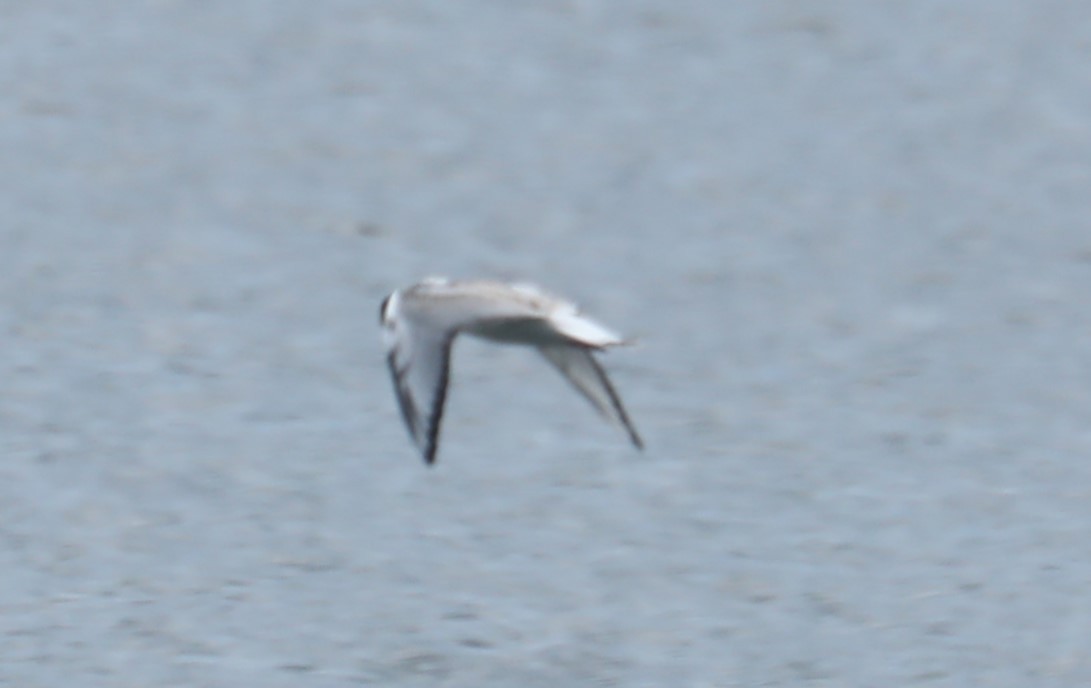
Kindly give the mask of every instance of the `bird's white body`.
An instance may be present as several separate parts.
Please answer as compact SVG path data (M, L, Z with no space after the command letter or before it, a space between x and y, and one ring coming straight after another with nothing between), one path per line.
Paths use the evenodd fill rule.
M429 278L413 286L393 292L382 302L380 318L396 395L411 436L429 465L434 462L449 373L450 348L456 335L463 332L497 342L535 346L603 415L626 429L633 444L640 449L642 443L604 371L593 357L593 352L626 343L621 337L580 313L574 305L526 284L510 284L492 281L452 281L441 278Z

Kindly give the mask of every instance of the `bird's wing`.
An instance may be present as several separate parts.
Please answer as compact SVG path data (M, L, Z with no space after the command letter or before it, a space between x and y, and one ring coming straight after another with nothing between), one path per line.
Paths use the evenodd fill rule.
M537 348L543 355L602 415L625 429L635 447L642 449L643 443L628 416L619 397L610 382L605 372L593 356L593 350L587 347L564 345L542 345Z
M427 465L434 463L448 383L450 353L455 331L430 328L404 319L399 322L387 358L400 408L411 438L420 450Z

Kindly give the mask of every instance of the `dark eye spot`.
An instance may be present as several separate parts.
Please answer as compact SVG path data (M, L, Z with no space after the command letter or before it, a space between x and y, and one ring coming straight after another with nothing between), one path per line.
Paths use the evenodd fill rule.
M385 313L387 305L391 297L392 296L388 295L382 300L379 311L379 321L381 325L385 319Z

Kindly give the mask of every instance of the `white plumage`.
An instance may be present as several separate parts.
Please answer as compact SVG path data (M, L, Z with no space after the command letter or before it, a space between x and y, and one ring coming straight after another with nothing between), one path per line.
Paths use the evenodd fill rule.
M527 284L509 284L492 281L452 281L442 278L428 278L413 286L393 292L381 303L380 316L389 367L401 411L411 437L428 465L434 463L449 378L450 352L454 338L461 332L498 342L535 346L603 416L625 429L635 447L644 447L608 377L592 354L597 351L626 343L624 339L580 313L574 305Z

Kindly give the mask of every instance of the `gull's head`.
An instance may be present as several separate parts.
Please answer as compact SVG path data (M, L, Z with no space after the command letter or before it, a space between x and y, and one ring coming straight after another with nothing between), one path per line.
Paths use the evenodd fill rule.
M398 291L394 291L383 299L380 307L379 316L379 321L383 331L383 337L384 341L388 347L393 346L397 339L397 324L400 296Z
M388 321L392 319L393 311L396 307L395 299L397 292L393 292L385 297L381 303L379 311L379 321L381 325L386 326Z

